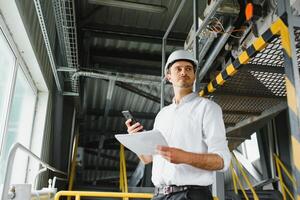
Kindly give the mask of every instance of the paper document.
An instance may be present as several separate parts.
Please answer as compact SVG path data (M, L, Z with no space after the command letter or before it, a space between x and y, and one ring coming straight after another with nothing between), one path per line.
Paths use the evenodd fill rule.
M163 135L157 130L150 130L152 131L137 132L139 133L129 134L119 134L115 135L116 139L126 147L138 155L151 155L155 154L155 150L157 146L157 145L168 146L168 145Z

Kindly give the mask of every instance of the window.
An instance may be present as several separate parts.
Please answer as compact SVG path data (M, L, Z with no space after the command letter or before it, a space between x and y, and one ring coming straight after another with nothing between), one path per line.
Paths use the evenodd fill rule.
M12 101L12 105L9 117L7 132L4 140L3 151L4 156L8 157L7 156L12 145L18 142L22 144L27 147L29 147L35 110L36 96L27 79L21 67L18 68L14 93ZM12 178L12 183L21 183L25 181L26 170L27 160L27 156L22 156L22 152L16 154L13 171ZM22 166L22 168L19 167Z
M246 141L241 144L242 152L242 154L251 162L252 162L260 158L260 155L258 146L257 137L256 133L253 133L250 140L244 140Z
M0 105L0 179L0 194L1 196L2 190L9 151L14 144L18 142L29 148L31 139L33 123L34 119L36 102L37 102L37 94L36 89L33 85L29 76L25 73L26 71L14 48L10 46L9 40L5 36L5 31L0 30ZM26 175L28 160L28 156L23 154L23 152L18 151L14 161L13 171L11 179L11 183L24 183Z
M0 154L1 152L3 142L4 130L7 115L8 109L7 111L9 100L10 92L12 81L13 74L15 63L15 57L7 42L7 41L2 32L0 28L0 82Z

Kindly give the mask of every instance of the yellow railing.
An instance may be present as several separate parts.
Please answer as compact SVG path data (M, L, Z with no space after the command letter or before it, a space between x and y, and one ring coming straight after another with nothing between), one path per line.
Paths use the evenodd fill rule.
M232 164L231 163L230 168L231 172L234 186L234 190L237 195L238 193L238 186L239 186L240 190L241 189L244 196L246 200L250 200L249 199L241 182L239 179L238 175L236 173L235 169L234 169ZM238 184L238 185L237 187L237 182Z
M285 183L284 182L281 169L283 169L283 170L288 178L289 178L295 188L297 187L297 183L295 177L291 175L285 166L276 154L274 154L274 158L276 166L279 179L280 183L281 191L283 196L283 200L286 200L287 198L286 192L288 194L291 199L295 200L295 197L294 199L293 195L287 187Z
M77 162L76 157L77 159L77 151L78 147L79 135L77 131L74 138L73 146L72 157L71 169L70 172L69 181L68 190L71 191L72 191L73 187L74 180L76 172L76 168ZM68 196L68 200L72 200L69 198Z
M120 184L119 184L120 186L120 190L124 193L128 193L127 175L126 170L126 165L125 154L124 147L121 143L120 148ZM128 200L128 198L124 197L123 196L123 200Z
M82 191L58 191L60 192L56 193L54 200L59 200L61 196L62 198L63 196L68 197L75 197L75 200L80 200L81 197L103 197L122 198L145 198L149 199L153 197L153 194L147 193L131 193L113 192L100 192Z
M93 197L97 198L102 197L121 198L142 198L149 199L153 197L153 194L149 193L130 193L112 192L100 192L74 191L59 191L61 192L56 193L54 200L59 200L61 196L62 198L63 196L68 197L75 197L75 200L80 200L81 197ZM217 200L218 200L217 196L212 199Z
M242 166L233 153L233 156L232 156L236 163L238 168L242 175L247 185L251 191L253 195L254 200L259 200L259 198L252 185L247 175ZM230 168L232 175L233 182L234 188L235 193L238 194L238 190L237 183L238 185L242 191L243 194L246 200L249 200L249 198L235 170L233 167L233 165L231 162Z

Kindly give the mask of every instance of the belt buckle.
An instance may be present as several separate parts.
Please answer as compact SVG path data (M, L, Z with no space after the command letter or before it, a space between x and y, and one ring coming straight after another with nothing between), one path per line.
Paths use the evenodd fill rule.
M163 188L163 194L166 195L172 193L172 187L170 186L166 186L164 187Z

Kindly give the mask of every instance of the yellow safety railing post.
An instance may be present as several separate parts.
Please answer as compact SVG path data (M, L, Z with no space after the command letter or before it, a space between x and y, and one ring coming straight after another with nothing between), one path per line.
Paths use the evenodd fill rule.
M124 187L122 186L124 186L123 181L123 173L122 162L121 147L120 148L120 153L119 151L120 160L119 165L120 173L119 177L120 175L119 180L119 187L120 191L124 192L122 191L124 191Z
M283 196L283 200L286 200L286 195L284 187L282 175L279 164L278 165L277 157L274 155L276 167L279 179L281 191Z
M72 158L71 169L69 177L69 182L68 189L70 192L73 188L74 179L76 171L77 159L76 161L77 155L77 151L79 138L79 134L77 131L74 138L73 147ZM68 196L68 200L71 200L70 196L69 198ZM78 128L75 130L78 131Z
M232 162L231 162L230 166L230 170L232 175L233 185L235 193L238 194L237 181L236 180L235 173Z
M285 172L286 175L293 184L293 185L296 189L297 185L297 183L295 177L292 176L290 172L289 172L285 166L276 154L273 154L276 166L278 176L281 190L283 196L283 200L287 200L287 197L286 192L290 197L291 199L295 200L294 196L293 195L290 190L289 190L284 182L281 169Z
M121 148L122 148L123 160L123 171L124 181L124 185L125 191L123 192L128 192L127 177L126 163L125 154L124 147L123 144Z
M120 187L122 192L128 193L127 176L126 169L126 165L125 154L124 147L121 143L120 148ZM123 200L128 200L128 198L124 197Z
M242 175L246 183L251 191L253 195L254 200L259 200L259 198L252 185L248 177L247 176L247 175L242 166L237 159L233 153L233 156L232 156L236 163L238 168ZM242 186L239 179L237 175L235 174L236 175L236 179L240 186Z
M235 193L238 194L238 191L237 182L239 186L242 191L243 194L246 200L249 200L249 197L248 197L246 192L240 180L239 179L237 174L236 173L235 169L234 169L232 164L231 163L230 168L232 175L233 180L234 188Z

